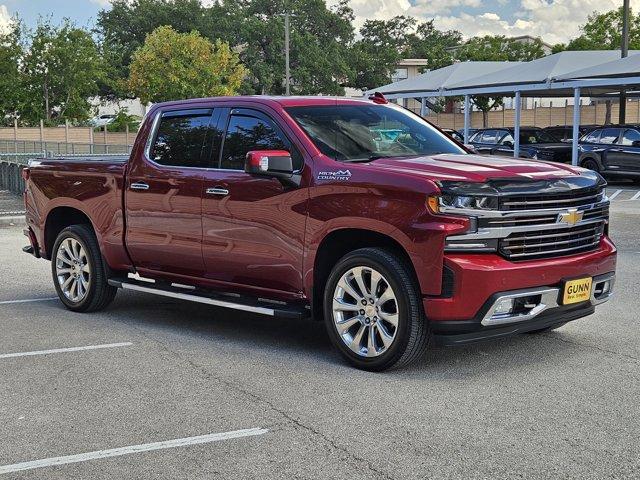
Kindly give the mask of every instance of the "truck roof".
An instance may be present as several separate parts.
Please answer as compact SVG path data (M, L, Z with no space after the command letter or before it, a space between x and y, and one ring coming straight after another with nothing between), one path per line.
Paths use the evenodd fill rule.
M279 96L257 95L248 95L246 96L226 96L190 99L165 102L157 104L154 106L184 105L188 105L192 103L200 103L208 101L225 102L256 102L264 104L278 104L283 107L300 106L342 105L367 104L372 104L373 102L365 97L359 98L354 98L334 96Z

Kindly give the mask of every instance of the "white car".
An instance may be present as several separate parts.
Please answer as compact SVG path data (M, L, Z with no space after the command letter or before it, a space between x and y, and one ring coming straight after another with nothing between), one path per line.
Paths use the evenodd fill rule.
M109 124L113 122L116 116L115 114L102 114L91 119L90 124L95 127L102 127Z

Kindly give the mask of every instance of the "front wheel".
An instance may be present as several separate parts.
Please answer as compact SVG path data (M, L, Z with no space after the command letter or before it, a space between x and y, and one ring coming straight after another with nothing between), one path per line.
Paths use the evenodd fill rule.
M51 259L53 280L57 292L60 299L68 309L80 312L96 311L104 308L114 299L117 289L109 285L106 271L95 234L88 225L73 225L62 230L58 236L54 245Z
M585 160L581 163L582 167L593 171L599 173L600 169L597 161L593 159L590 158Z
M363 248L345 255L334 267L325 286L324 301L324 317L328 333L335 347L353 366L364 370L379 371L408 364L423 356L427 348L430 330L423 311L422 299L408 263L395 253L379 248Z

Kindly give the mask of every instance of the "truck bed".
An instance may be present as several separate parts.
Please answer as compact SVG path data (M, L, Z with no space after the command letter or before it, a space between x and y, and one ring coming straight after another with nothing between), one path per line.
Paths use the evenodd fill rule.
M42 255L48 258L52 240L48 232L54 231L45 220L55 218L49 214L55 209L57 215L64 215L64 207L75 208L83 212L96 231L105 251L126 263L127 259L124 242L123 187L128 156L110 156L76 156L65 158L43 158L31 160L29 167L29 187L25 194L26 214L27 225L38 235Z

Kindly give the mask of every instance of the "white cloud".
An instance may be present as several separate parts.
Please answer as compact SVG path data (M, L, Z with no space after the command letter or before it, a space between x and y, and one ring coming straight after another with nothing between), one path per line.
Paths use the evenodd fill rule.
M467 38L477 35L499 35L514 36L527 34L540 37L549 44L566 42L579 34L579 27L586 22L589 15L594 12L605 12L619 7L623 3L619 0L519 0L498 0L498 4L519 3L515 19L505 19L499 12L482 10L483 2L479 0L414 0L413 5L407 0L352 0L350 4L356 16L356 27L361 26L366 19L388 19L398 15L411 15L424 20L434 18L437 26L442 29L457 29ZM631 5L636 11L640 11L640 0L631 0ZM329 4L335 3L327 0Z
M0 33L6 33L10 30L12 22L11 16L7 8L4 4L0 4Z

